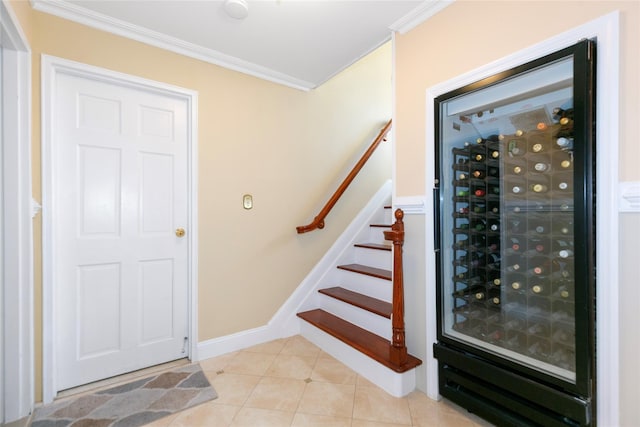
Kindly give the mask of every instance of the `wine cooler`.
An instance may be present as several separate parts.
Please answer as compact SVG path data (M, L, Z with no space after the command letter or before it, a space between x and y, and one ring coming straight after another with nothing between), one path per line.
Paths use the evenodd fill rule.
M498 425L527 426L595 426L595 220L595 112L595 41L584 40L570 47L442 95L435 99L436 161L435 194L438 322L438 341L433 348L439 364L439 394Z

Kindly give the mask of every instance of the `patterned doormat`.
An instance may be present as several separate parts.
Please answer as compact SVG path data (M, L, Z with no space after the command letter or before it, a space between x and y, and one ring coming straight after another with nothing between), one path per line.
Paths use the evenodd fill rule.
M199 365L193 364L122 385L73 398L64 399L36 410L31 425L35 427L129 427L141 426L171 414L217 398L217 394L211 386Z

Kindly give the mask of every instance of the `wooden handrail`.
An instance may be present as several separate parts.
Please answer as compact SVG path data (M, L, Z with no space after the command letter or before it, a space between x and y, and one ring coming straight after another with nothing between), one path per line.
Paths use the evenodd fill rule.
M392 343L390 349L390 361L400 367L407 363L408 355L405 340L404 307L403 261L402 249L404 242L404 227L403 218L404 214L401 209L397 209L394 213L396 220L392 226L390 231L384 231L385 240L393 241L393 272L392 317Z
M348 175L319 213L310 224L296 227L297 233L300 234L318 229L323 229L325 224L324 220L333 207L346 190L347 188L366 163L380 143L384 140L386 135L390 129L392 124L390 119L384 127L383 127L374 141Z

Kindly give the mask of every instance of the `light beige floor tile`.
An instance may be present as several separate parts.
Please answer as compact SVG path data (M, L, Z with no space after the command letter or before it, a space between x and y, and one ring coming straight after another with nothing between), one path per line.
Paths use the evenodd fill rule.
M445 400L439 401L434 401L421 392L415 391L407 396L407 400L411 411L412 421L414 426L423 427L437 426L450 427L462 427L491 426L491 424L469 413L465 410Z
M356 384L359 388L360 386L371 387L378 387L373 383L369 381L369 380L364 377L360 375L357 375L356 382Z
M356 388L353 418L363 420L406 425L411 425L411 415L407 399L394 397L377 387L366 387L360 386Z
M335 358L331 355L330 354L325 352L321 350L318 355L318 358L330 358L335 360Z
M247 348L241 351L248 352L258 353L273 354L278 354L281 352L287 341L287 339L277 339L275 340L260 344Z
M314 344L299 335L297 335L292 337L288 338L286 343L281 351L281 354L303 356L316 357L320 354L321 350Z
M296 413L293 420L291 427L348 427L352 426L350 418L344 417L338 417L318 415L298 413Z
M223 355L202 360L198 362L200 365L202 370L206 372L209 371L216 372L224 369L227 364L237 356L237 352L231 352Z
M235 405L240 406L244 404L260 380L260 376L225 373L215 377L211 382L211 384L218 394L218 398L213 401L214 404L229 405Z
M237 413L240 409L240 407L228 405L218 405L210 403L206 403L181 412L172 422L168 427L198 427L202 426L213 427L225 427L229 426Z
M322 382L326 382L338 384L356 384L356 378L357 374L352 370L340 362L333 358L318 358L312 372L311 377L312 380Z
M224 369L226 373L244 374L255 375L263 375L276 357L275 355L271 355L258 353L244 352L238 352L234 358L228 362Z
M379 422L373 421L363 420L353 419L351 426L354 427L408 427L404 424L399 424ZM435 425L431 427L441 427Z
M306 382L302 380L268 377L263 377L254 389L244 405L246 407L269 409L293 412L297 409L298 405L306 386Z
M230 426L235 427L290 427L294 414L293 412L289 412L252 408L242 408L236 415Z
M353 406L355 389L355 385L345 385L316 382L310 382L307 386L300 402L297 412L308 414L325 415L343 417L351 417L353 412Z
M276 356L272 363L263 375L276 377L298 379L306 379L310 377L317 358L310 356L304 356L280 354Z

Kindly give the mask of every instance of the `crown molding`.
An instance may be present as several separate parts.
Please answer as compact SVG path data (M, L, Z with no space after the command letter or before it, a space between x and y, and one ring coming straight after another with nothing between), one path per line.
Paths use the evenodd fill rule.
M316 87L315 83L301 80L280 72L210 49L206 48L135 25L116 19L101 14L61 0L31 0L33 9L104 31L176 53L262 79L287 86L299 90L308 91Z
M454 0L427 0L417 7L410 13L401 18L389 26L389 29L400 34L404 34L430 18L445 8L453 4Z

